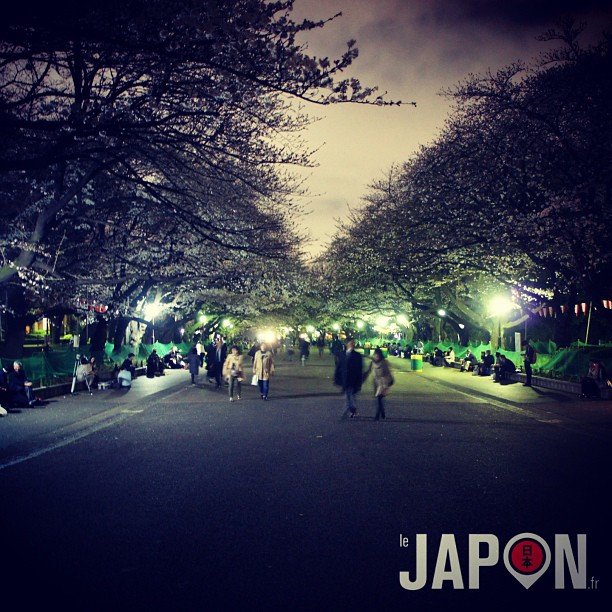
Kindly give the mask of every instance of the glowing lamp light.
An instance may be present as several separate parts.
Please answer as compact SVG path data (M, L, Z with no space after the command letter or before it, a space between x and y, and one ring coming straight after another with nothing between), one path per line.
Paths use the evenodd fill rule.
M445 309L439 309L437 313L440 317L445 317L447 313Z
M514 307L515 309L515 304L507 297L503 295L499 295L501 296L496 296L490 300L489 305L489 310L491 315L498 316L502 316L507 315Z
M338 323L334 323L333 326L332 326L334 330L338 331L340 329L340 325Z
M387 325L388 321L388 317L387 317L382 316L377 319L377 325L380 327L384 327Z
M206 316L207 315L201 315L199 318L199 322L203 324L206 324L208 320Z
M163 306L158 302L154 302L146 305L143 309L144 314L146 320L152 320L159 316L163 310Z
M404 315L399 315L397 318L398 323L399 323L402 325L407 326L409 322L407 317Z

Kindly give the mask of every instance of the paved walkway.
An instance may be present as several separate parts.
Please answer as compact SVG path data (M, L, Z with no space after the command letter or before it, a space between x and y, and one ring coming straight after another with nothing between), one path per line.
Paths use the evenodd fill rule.
M95 390L91 396L86 391L53 397L42 407L13 409L0 422L0 448L5 448L49 431L69 427L86 419L93 425L100 419L145 407L149 401L161 395L172 395L180 391L181 401L212 403L228 401L223 389L216 392L201 373L197 387L191 387L189 373L185 371L167 370L165 376L151 379L142 376L136 379L129 391L115 389ZM525 387L520 383L499 384L486 377L477 377L454 368L435 367L425 362L422 371L411 371L410 361L392 357L388 359L397 379L389 398L390 402L411 401L415 393L425 385L434 383L438 386L431 392L440 393L440 386L460 400L475 398L506 409L530 413L545 419L567 418L592 424L612 426L612 400L583 400L572 394L535 387ZM314 354L303 368L296 359L288 363L280 354L276 365L277 371L271 385L270 402L293 397L327 398L337 403L340 411L342 403L338 388L333 385L333 359L328 354L321 358ZM371 382L366 381L359 403L366 406L367 414L372 411L368 401ZM258 398L258 390L244 382L243 389L244 401Z

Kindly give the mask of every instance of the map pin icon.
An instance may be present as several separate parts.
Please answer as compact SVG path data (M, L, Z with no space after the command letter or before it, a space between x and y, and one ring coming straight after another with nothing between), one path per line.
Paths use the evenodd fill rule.
M523 533L512 538L507 544L504 550L504 562L507 569L526 589L530 588L541 576L547 569L550 564L551 558L550 548L544 540L538 536L531 533Z

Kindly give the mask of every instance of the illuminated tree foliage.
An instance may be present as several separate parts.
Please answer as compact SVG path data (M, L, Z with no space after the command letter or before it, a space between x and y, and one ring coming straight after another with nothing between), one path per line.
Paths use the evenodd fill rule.
M533 69L517 63L493 75L472 76L449 93L457 104L439 139L372 187L364 206L347 226L340 228L336 244L326 256L345 293L381 300L398 294L409 300L415 308L435 312L440 305L447 309L451 322L468 324L481 329L492 329L485 299L501 289L514 295L526 318L543 305L559 306L611 298L612 290L612 205L612 118L609 111L612 97L612 72L609 38L586 50L576 44L579 29L567 22L562 32L550 31L543 38L564 40L562 49L544 55ZM566 344L569 313L557 320L557 341ZM520 317L504 326L508 327L517 323Z
M164 283L195 291L216 283L235 284L235 277L259 270L264 260L288 258L295 250L294 218L298 211L290 200L296 186L282 168L310 163L298 135L308 120L294 100L319 104L354 103L386 104L371 88L363 88L357 79L338 78L358 55L352 40L345 54L336 60L308 56L295 38L326 23L291 20L292 0L269 2L262 0L113 0L98 3L59 2L34 11L24 3L5 8L0 26L0 193L3 215L0 221L0 293L10 330L23 329L31 310L79 297L84 285L118 312L140 302L149 290Z

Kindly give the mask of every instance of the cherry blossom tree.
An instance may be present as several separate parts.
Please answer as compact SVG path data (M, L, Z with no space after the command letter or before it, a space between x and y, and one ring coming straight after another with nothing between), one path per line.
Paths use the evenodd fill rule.
M288 234L294 213L290 197L297 187L284 169L309 163L309 154L298 138L308 119L301 104L369 103L386 104L375 91L342 74L358 56L354 41L348 41L346 52L338 59L310 57L295 39L325 25L326 21L292 21L292 0L269 2L263 0L111 1L92 5L73 2L53 3L36 11L17 3L6 9L0 28L0 191L4 213L0 228L0 292L9 330L22 330L35 313L61 296L66 300L78 297L78 287L97 285L100 299L134 308L157 285L198 279L200 284L215 283L227 262L243 252L244 275L251 269L250 258L283 258L293 243ZM19 347L19 337L9 342L10 350Z

